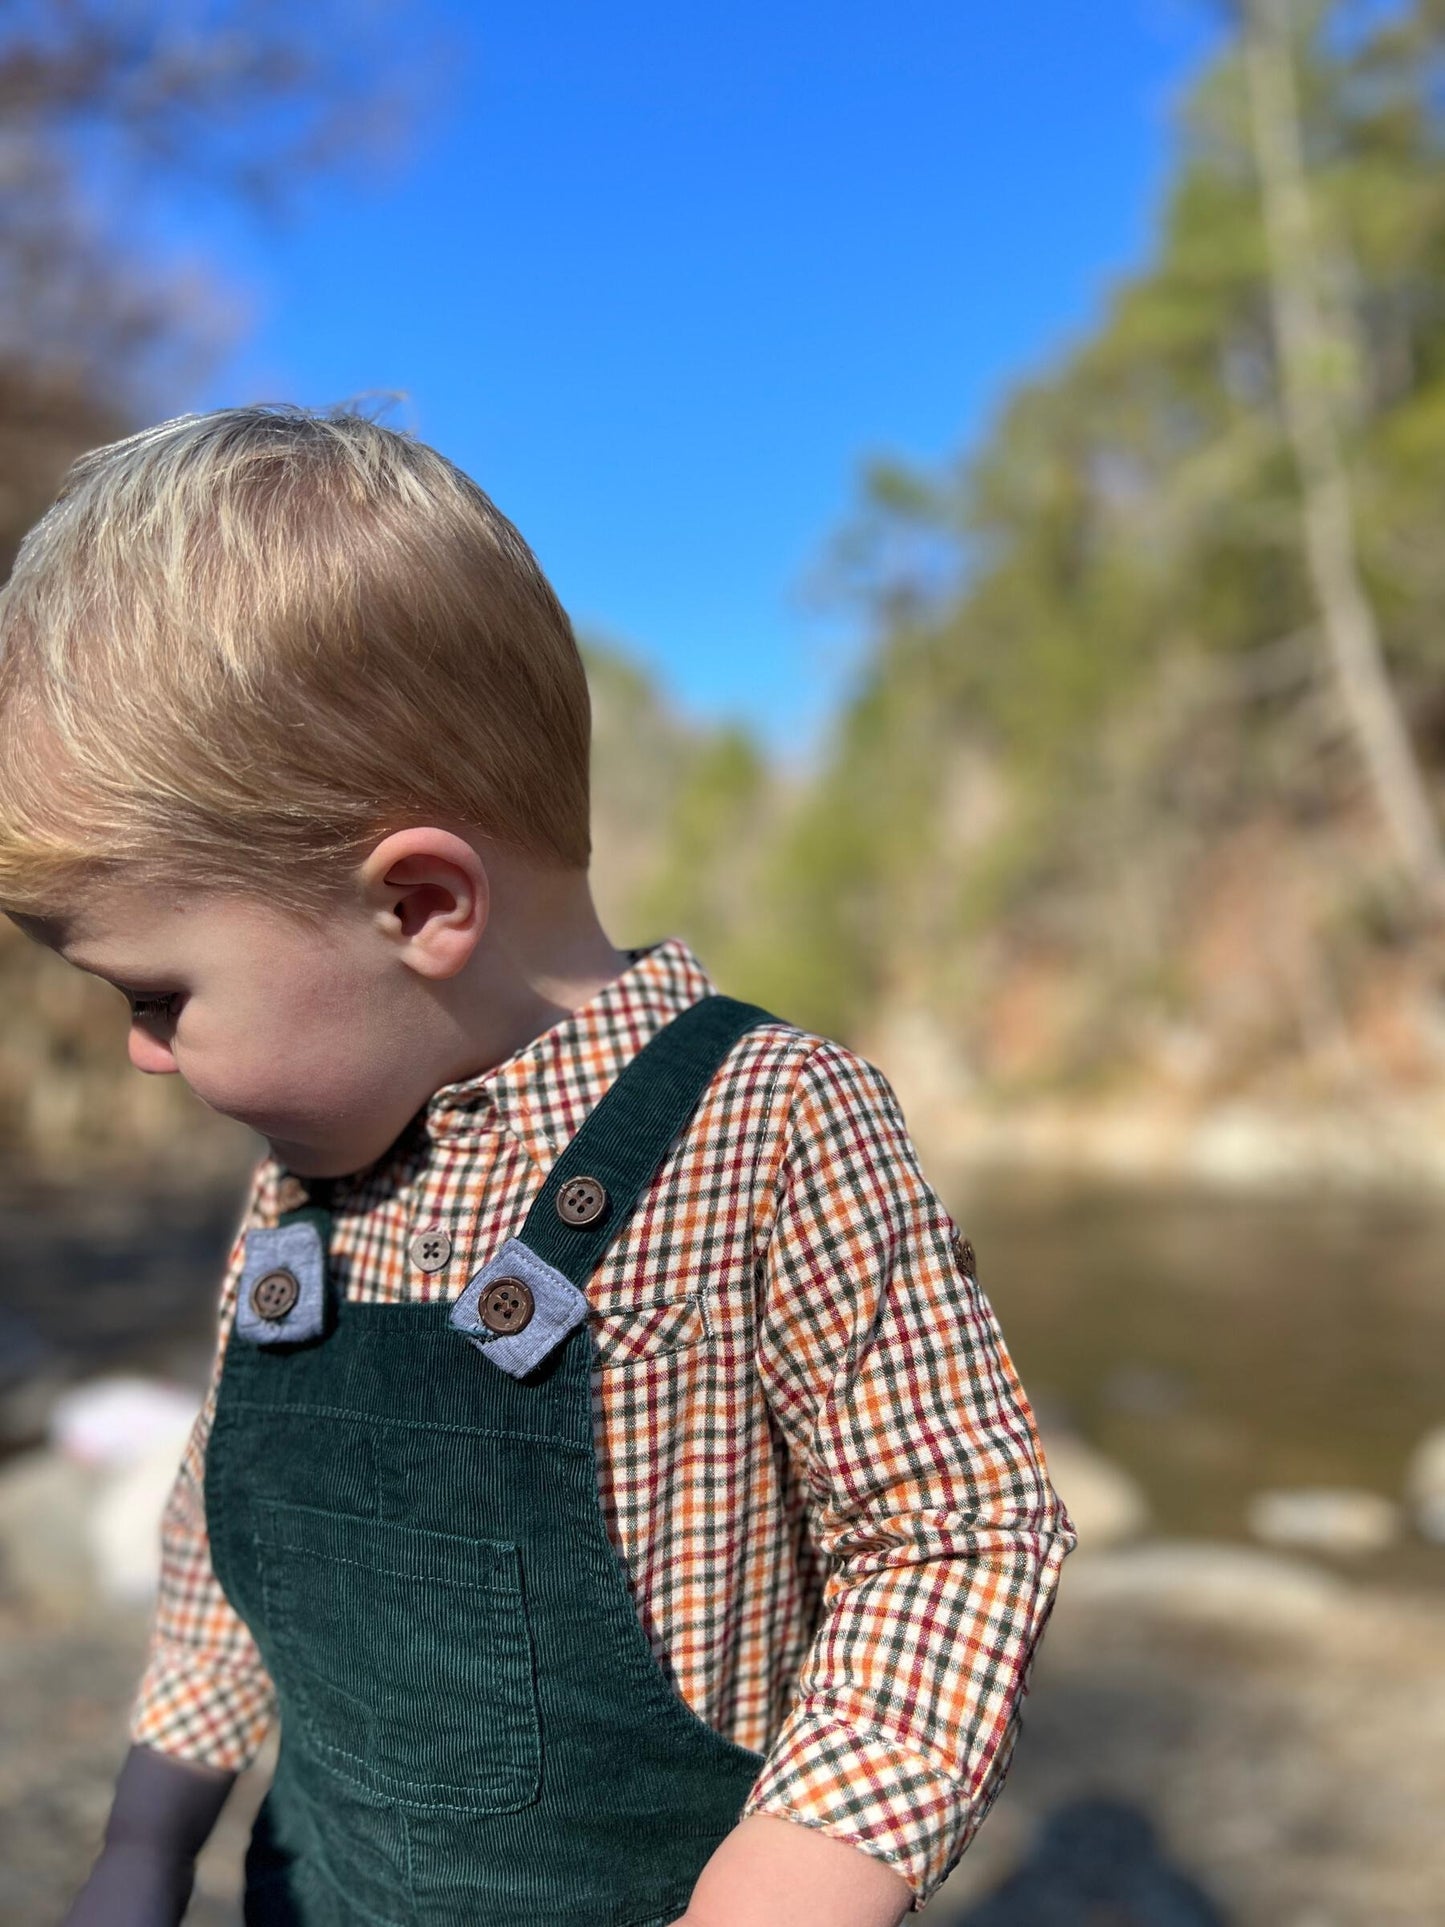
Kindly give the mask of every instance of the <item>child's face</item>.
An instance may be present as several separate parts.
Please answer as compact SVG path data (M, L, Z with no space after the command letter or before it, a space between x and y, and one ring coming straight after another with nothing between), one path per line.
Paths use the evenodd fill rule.
M98 896L61 926L15 915L13 922L77 966L116 984L133 1004L128 1049L134 1067L155 1074L178 1073L209 1107L245 1123L270 1141L274 1156L299 1175L326 1176L353 1172L380 1157L431 1093L430 1062L418 1026L414 981L363 914L336 913L317 931L256 898L128 889Z

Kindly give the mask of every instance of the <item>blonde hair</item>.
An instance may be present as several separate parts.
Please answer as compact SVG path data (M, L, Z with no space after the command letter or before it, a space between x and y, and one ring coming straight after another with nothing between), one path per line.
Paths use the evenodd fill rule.
M87 453L71 466L56 502L27 536L0 600L0 906L41 917L64 915L77 886L109 878L256 894L306 916L387 831L421 821L469 825L552 868L585 869L589 861L589 686L568 618L518 531L468 477L427 445L355 413L266 404L183 416Z

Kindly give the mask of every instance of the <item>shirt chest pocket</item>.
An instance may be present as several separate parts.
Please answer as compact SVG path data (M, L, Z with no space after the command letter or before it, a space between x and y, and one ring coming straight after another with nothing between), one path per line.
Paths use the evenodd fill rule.
M597 1306L590 1320L594 1362L601 1367L637 1366L695 1346L708 1335L708 1325L702 1301L697 1295L659 1297Z

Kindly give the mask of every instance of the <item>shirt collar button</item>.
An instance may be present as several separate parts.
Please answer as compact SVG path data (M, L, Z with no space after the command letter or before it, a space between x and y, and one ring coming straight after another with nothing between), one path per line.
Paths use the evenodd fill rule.
M435 1226L416 1232L409 1242L409 1252L412 1260L422 1271L430 1273L441 1270L449 1262L452 1251L452 1241L446 1230Z

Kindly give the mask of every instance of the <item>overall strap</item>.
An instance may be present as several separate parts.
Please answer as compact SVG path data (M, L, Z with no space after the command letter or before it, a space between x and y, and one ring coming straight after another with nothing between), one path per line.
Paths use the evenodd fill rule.
M532 1369L589 1313L583 1287L657 1171L734 1042L750 1028L780 1019L761 1007L713 992L674 1017L630 1060L564 1148L534 1200L520 1234L509 1239L471 1279L453 1307L450 1322L498 1366L519 1378Z
M626 1065L563 1150L534 1201L520 1235L532 1251L579 1286L590 1276L689 1118L733 1044L749 1029L778 1019L761 1007L720 994L709 994L667 1023ZM599 1211L584 1186L586 1180L602 1189Z

